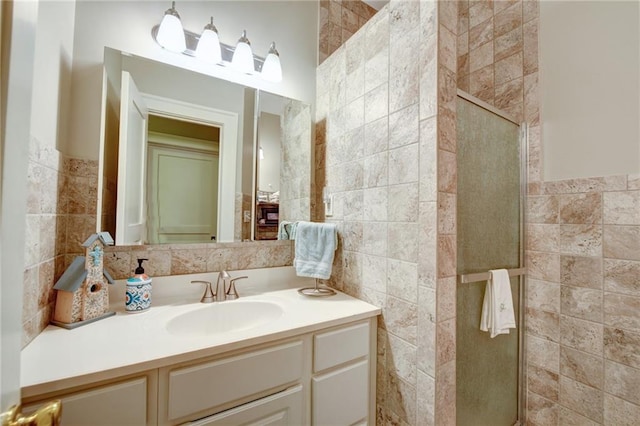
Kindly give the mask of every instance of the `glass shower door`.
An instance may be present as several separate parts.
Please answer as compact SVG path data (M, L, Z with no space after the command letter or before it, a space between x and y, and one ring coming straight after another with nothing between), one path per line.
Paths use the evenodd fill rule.
M458 157L457 230L457 275L481 272L503 268L509 269L521 267L521 192L520 127L512 122L458 96L457 111ZM519 342L520 324L507 335L499 335L492 339L487 332L480 331L479 326L486 281L459 284L457 290L457 424L464 426L512 426L518 421L518 396L520 383ZM519 293L520 277L511 277L511 287L514 303L516 322L519 316Z

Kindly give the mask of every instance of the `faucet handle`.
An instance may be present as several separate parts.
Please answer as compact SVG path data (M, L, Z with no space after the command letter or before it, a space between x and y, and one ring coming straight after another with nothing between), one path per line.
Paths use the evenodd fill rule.
M197 280L191 281L192 284L196 283L199 284L204 284L206 285L204 294L203 295L200 301L202 303L211 303L215 301L215 296L216 296L213 292L211 282L207 281Z
M229 288L226 293L226 298L229 299L235 299L239 298L239 296L236 290L235 285L235 281L248 278L248 276L242 276L240 277L234 278L230 280Z

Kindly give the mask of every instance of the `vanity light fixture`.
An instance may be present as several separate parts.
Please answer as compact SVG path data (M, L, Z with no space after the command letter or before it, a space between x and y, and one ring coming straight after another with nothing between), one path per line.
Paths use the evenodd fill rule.
M282 71L279 57L279 53L276 49L275 42L272 42L267 56L263 65L261 74L263 78L268 81L275 82L282 82Z
M220 63L222 60L220 43L217 29L213 23L213 16L210 22L204 28L197 45L195 55L197 58L210 63Z
M261 145L259 148L259 158L260 160L264 160L264 151Z
M178 13L175 7L175 1L173 1L171 8L166 10L157 33L156 40L161 46L168 50L179 53L184 51L186 48L186 44L184 30Z
M243 30L242 34L237 43L232 59L232 63L233 67L242 72L249 74L255 73L252 49L251 48L250 42L246 36L246 30Z
M242 73L255 76L265 81L277 83L282 81L282 71L279 54L274 41L271 44L266 58L253 54L252 48L244 29L236 46L231 46L220 41L218 31L212 20L204 27L201 35L183 28L174 1L171 8L166 11L161 23L153 27L151 31L152 38L162 47L169 51L193 57L216 66L228 67Z

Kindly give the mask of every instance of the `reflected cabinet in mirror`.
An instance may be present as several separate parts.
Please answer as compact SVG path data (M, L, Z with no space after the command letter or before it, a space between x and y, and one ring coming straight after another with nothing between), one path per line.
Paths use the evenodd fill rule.
M111 232L117 245L220 242L276 239L278 225L281 220L309 220L311 193L311 110L307 104L182 68L105 47L98 213L98 230Z

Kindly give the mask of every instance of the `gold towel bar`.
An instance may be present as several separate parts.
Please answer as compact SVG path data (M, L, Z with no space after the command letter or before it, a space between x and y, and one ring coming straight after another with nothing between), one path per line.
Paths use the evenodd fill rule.
M470 283L489 280L491 276L489 271L485 272L465 274L458 275L458 283ZM526 268L517 268L513 269L508 269L509 276L517 276L526 274Z

